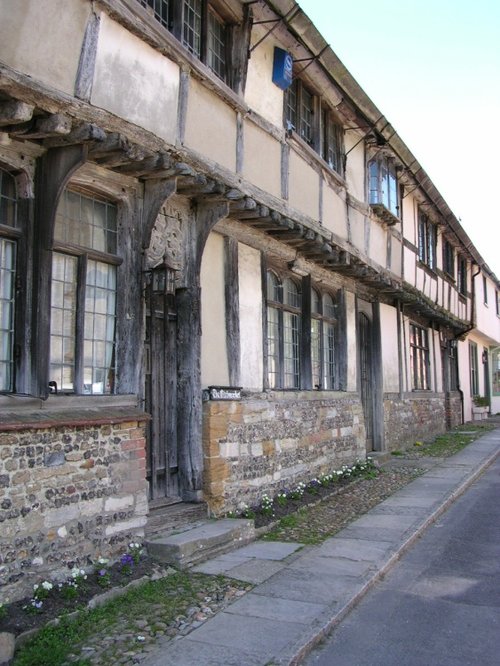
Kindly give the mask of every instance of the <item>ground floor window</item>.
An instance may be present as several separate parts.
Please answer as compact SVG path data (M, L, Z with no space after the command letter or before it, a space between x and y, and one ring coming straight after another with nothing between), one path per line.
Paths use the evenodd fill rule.
M470 379L470 386L471 396L479 395L478 367L477 345L471 341L469 344L469 357Z
M430 389L430 359L428 337L428 333L426 329L414 324L410 324L410 353L411 381L413 390L426 390Z
M58 250L53 252L52 269L50 327L50 371L49 380L61 391L88 394L108 394L113 392L115 372L115 328L117 285L116 246L116 207L110 202L78 192L65 191L57 212L55 232L55 244Z

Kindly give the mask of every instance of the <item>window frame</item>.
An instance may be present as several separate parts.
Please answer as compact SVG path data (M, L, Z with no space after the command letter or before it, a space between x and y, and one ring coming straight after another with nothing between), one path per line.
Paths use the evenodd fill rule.
M437 266L436 260L437 248L437 225L431 221L427 214L419 208L418 213L418 253L419 261L427 266L430 270L435 271Z
M330 169L343 178L344 136L343 126L327 103L305 82L300 77L296 77L284 93L284 101L283 120L285 128L289 134L294 134L311 147Z
M410 357L411 385L413 391L427 391L431 390L430 351L428 329L414 322L410 322Z
M117 373L116 360L117 328L118 320L118 268L122 262L118 236L120 204L108 195L102 195L95 191L90 191L71 182L63 191L58 203L56 217L67 193L77 194L88 201L102 203L115 209L116 242L115 253L107 252L57 238L57 221L54 230L51 264L53 268L58 257L66 257L75 261L76 267L74 285L75 311L74 329L71 336L73 349L73 389L68 389L57 385L57 392L74 395L108 396L115 394ZM112 361L107 369L110 374L110 390L97 391L85 389L85 352L86 343L93 344L99 341L96 337L89 338L85 336L86 315L97 316L98 312L87 310L88 294L92 288L99 289L100 285L89 284L89 265L92 262L114 268L114 301L112 347ZM48 370L48 382L55 382L53 367L61 365L53 362L52 351L52 341L57 337L53 330L53 316L57 309L51 296L51 305L49 313L49 336L50 346ZM95 363L95 357L92 353L92 375L98 367ZM50 282L51 292L55 287L55 279L52 273ZM101 340L105 345L110 340ZM112 316L106 311L106 317ZM54 388L55 384L48 384Z
M443 271L450 277L454 280L455 278L455 263L454 248L448 239L444 239L443 244Z
M311 309L310 318L311 340L310 348L311 358L311 379L313 388L319 390L335 390L337 382L337 361L336 357L338 328L338 320L337 316L327 314L325 304L327 298L331 299L333 311L337 309L338 305L335 297L328 291L323 291L314 284L311 288ZM318 322L318 330L316 355L317 359L316 363L318 370L315 370L315 364L313 322ZM318 296L319 312L313 310L313 292ZM331 344L327 343L330 336L329 326L333 329L333 340Z
M464 297L468 296L467 295L468 284L467 283L467 262L466 258L462 255L457 255L457 285L459 293Z
M487 278L484 274L482 277L483 285L483 299L484 305L488 306L488 293L487 282Z
M266 376L266 384L269 388L279 390L301 390L301 369L303 337L302 332L302 314L303 310L302 289L302 283L293 277L279 272L272 268L266 269L265 294L266 324L266 357L267 361ZM293 327L287 326L292 331L292 340L289 344L296 353L291 356L286 354L286 322L288 318L296 323L295 331L296 343L293 339ZM300 303L298 307L286 302L285 293L285 287L289 282L297 288L297 296ZM278 295L277 299L269 297L270 286L269 281L270 276L274 277L277 283ZM286 372L286 364L291 360L292 365L296 366L294 373ZM273 340L277 347L276 352L271 355L270 350ZM290 386L286 378L291 376L295 378ZM271 312L275 313L277 319L272 322ZM271 330L274 326L276 335L271 338ZM269 361L274 358L274 364ZM270 369L274 365L274 370Z
M383 218L389 224L395 224L401 221L400 190L396 164L394 158L380 151L369 159L367 164L368 192L368 202L377 215Z
M470 393L471 397L479 395L479 375L478 352L478 347L476 343L472 341L469 341L469 364L470 386Z
M138 0L139 4L159 22L164 28L170 32L189 53L212 71L221 81L228 84L230 64L231 40L231 31L229 22L225 20L218 10L218 4L207 0ZM195 27L186 20L186 13L190 13L194 20L199 19L199 25ZM192 43L187 34L186 30L192 33L194 41L198 40L199 43ZM222 26L222 34L214 34L214 24L219 32ZM216 54L214 47L215 42L219 43L219 48ZM197 5L196 9L193 5Z
M18 295L21 270L19 255L23 234L19 217L19 209L20 199L15 171L0 163L0 242L2 246L0 253L0 275L8 274L10 285L9 293L4 295L0 292L2 307L1 335L6 334L7 340L6 345L2 344L2 349L6 348L7 354L0 361L5 368L5 382L0 383L0 393L11 394L17 390L16 379L18 363L16 359L17 341L17 332L22 329L19 325L19 302ZM2 213L5 207L5 200L13 206L12 217L10 221L8 217L2 220ZM3 266L4 253L10 245L10 264ZM11 191L10 197L4 190L4 182L10 183ZM7 309L7 316L4 314Z

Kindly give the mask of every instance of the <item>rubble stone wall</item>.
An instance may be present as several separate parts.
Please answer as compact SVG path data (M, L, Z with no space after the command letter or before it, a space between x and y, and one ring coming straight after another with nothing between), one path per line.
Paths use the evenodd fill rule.
M213 516L241 509L242 504L251 505L259 503L263 493L273 495L302 481L306 482L317 476L366 456L365 431L362 406L358 395L353 393L325 393L316 392L298 393L275 392L246 396L240 401L208 401L204 403L203 445L204 449L204 497Z
M385 394L384 402L385 450L389 451L400 450L413 446L416 441L423 441L430 440L446 431L446 421L445 398L443 394L425 393L427 394L405 394L402 399L398 394Z
M136 420L96 425L89 424L22 428L18 423L13 430L0 425L0 601L7 598L13 600L31 593L33 584L42 580L66 579L72 566L87 567L99 557L113 558L123 553L129 540L143 535L147 511L147 496L145 476L145 425Z

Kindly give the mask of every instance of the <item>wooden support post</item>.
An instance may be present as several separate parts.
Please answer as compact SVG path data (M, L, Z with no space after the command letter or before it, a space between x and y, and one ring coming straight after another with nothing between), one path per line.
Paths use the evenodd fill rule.
M176 291L177 319L178 406L177 423L178 463L181 497L186 501L200 501L202 497L203 452L202 447L202 407L201 384L201 299L200 276L201 261L205 244L210 232L218 221L228 215L230 205L226 202L213 202L200 201L196 204L194 221L186 228L185 245L183 287Z

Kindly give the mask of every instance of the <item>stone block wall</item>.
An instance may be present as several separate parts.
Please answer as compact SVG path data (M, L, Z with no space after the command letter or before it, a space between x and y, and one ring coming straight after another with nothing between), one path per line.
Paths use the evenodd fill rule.
M243 503L250 505L258 503L264 493L274 495L281 490L295 486L300 481L306 482L318 475L365 457L366 453L364 420L359 395L352 393L303 392L299 393L274 392L247 396L240 401L208 401L204 403L203 426L204 472L204 496L212 515L216 516L239 509Z
M405 394L401 400L399 394L385 394L384 401L385 450L389 451L400 450L413 446L415 442L429 440L446 431L446 422L445 399L444 394L425 393L427 394Z
M446 394L446 419L447 427L450 429L462 424L463 420L461 396L459 392L450 392Z
M55 580L67 577L71 566L87 567L100 556L113 559L123 553L131 537L143 537L147 511L147 493L145 463L145 422L136 419L109 419L109 423L82 422L78 425L52 423L45 417L45 423L0 425L0 602L8 597L11 601L31 593L33 584L44 579Z

